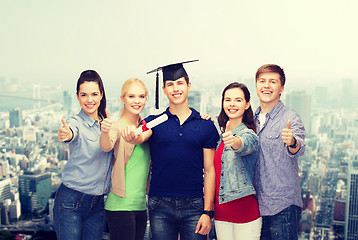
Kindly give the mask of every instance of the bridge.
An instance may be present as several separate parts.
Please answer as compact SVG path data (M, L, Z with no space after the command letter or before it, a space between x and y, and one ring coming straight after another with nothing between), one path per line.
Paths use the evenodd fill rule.
M13 98L19 99L30 100L34 101L47 102L51 102L53 103L58 102L58 101L47 99L36 98L23 96L16 95L12 95L0 94L0 97Z

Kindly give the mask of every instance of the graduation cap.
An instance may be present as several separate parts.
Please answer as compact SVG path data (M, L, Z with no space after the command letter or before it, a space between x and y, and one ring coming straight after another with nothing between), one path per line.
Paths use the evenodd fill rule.
M156 72L156 96L155 101L156 109L159 109L159 73L160 69L163 73L163 84L164 82L169 80L171 81L175 81L183 77L187 77L188 75L185 70L182 64L198 61L200 60L190 60L192 61L187 61L179 63L172 64L160 67L157 68L151 71L147 72L147 74L151 73Z

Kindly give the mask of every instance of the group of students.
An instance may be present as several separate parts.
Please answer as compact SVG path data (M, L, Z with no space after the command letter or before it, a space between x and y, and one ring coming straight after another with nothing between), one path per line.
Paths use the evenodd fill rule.
M256 72L256 89L260 105L254 114L250 104L250 92L244 84L235 82L226 86L222 93L221 110L217 120L221 132L220 136L210 116L203 116L188 105L188 93L192 87L182 62L157 68L163 72L163 91L169 101L169 106L163 113L142 119L140 114L146 104L148 92L143 82L138 79L129 79L122 85L121 100L123 106L119 120L112 121L106 106L106 98L102 80L94 70L83 71L78 80L76 95L82 110L76 115L61 121L62 125L58 131L58 140L69 143L70 157L63 171L62 182L56 193L54 209L54 224L58 240L77 240L101 240L105 215L109 227L110 239L143 240L147 224L147 209L149 217L152 240L182 240L207 239L214 217L216 234L218 240L243 239L297 239L302 202L297 158L305 152L305 131L302 121L294 111L284 106L280 99L285 83L285 75L282 68L273 64L262 65ZM168 120L138 135L136 129L163 114L168 115ZM104 198L110 185L110 191L104 203Z

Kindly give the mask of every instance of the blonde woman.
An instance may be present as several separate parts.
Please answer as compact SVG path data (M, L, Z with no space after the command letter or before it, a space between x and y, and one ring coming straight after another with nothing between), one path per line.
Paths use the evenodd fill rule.
M122 86L121 99L123 107L119 120L112 122L108 114L101 124L101 132L100 142L101 148L105 151L109 151L114 150L114 162L112 176L112 187L105 204L106 216L111 240L119 239L124 240L143 240L147 223L146 202L146 189L150 163L150 156L148 143L144 143L136 145L125 142L121 136L122 129L129 127L137 127L141 120L140 113L145 106L148 92L144 84L141 80L133 78L126 81Z

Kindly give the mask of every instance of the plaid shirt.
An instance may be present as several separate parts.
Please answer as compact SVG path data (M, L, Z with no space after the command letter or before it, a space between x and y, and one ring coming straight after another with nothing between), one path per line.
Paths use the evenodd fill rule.
M298 162L297 158L305 153L305 131L303 123L300 119L296 112L289 108L285 107L280 100L266 116L266 121L263 126L260 126L259 115L261 110L260 106L255 113L255 123L258 130L259 142L259 154L257 164L255 171L255 185L257 193L257 198L259 205L261 216L267 216L274 215L291 205L295 205L302 207L302 203L300 183ZM291 121L291 127L294 136L300 143L300 150L294 155L290 153L287 146L283 143L281 135L282 129L286 128L288 119Z

